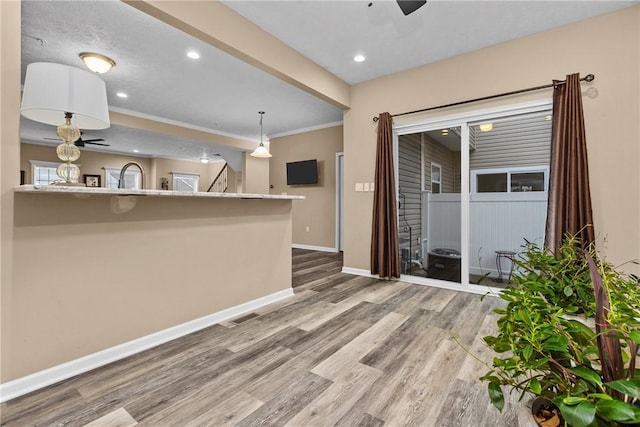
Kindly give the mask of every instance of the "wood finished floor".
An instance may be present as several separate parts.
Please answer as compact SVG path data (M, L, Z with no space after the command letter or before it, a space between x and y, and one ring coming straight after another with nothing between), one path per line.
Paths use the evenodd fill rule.
M342 255L293 249L293 272L294 296L233 320L213 326L109 365L13 400L1 405L0 422L7 426L249 426L466 426L516 426L516 403L508 402L502 414L490 405L485 386L476 379L486 369L456 343L454 337L486 361L491 359L479 338L492 331L496 316L491 311L498 299L398 282L389 282L341 273Z

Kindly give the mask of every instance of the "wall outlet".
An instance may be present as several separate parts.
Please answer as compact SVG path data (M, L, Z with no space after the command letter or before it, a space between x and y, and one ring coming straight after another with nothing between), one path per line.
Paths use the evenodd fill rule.
M363 188L364 191L367 192L369 191L370 185L368 182L365 182Z
M355 186L355 191L358 192L362 192L363 190L363 183L356 183Z

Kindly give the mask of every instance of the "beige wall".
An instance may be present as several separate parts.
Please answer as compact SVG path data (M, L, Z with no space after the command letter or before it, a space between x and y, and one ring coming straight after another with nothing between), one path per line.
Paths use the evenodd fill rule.
M0 163L0 301L1 305L0 322L0 372L4 372L14 334L12 327L14 323L13 292L14 288L12 284L13 270L14 208L13 187L19 183L19 118L20 86L20 2L0 1Z
M7 348L3 348L2 382L13 379L173 326L291 287L291 201L138 197L137 207L128 213L119 215L110 212L110 196L97 196L81 199L68 195L15 194L16 218L14 244L13 279L6 285L11 288L12 334Z
M257 194L269 194L269 179L270 159L266 158L259 158L253 157L248 153L243 153L243 162L242 179L240 185L241 191L237 191L239 192Z
M372 181L374 175L376 128L371 118L381 112L399 113L549 83L570 73L595 74L596 80L590 84L583 84L584 91L591 87L596 96L583 95L589 156L595 227L600 249L611 262L617 264L640 258L640 174L638 166L640 158L640 130L638 126L640 90L640 5L551 31L527 37L358 85L352 88L351 109L345 113L345 176L346 180L345 245L345 267L369 269L372 193L353 191L354 183ZM396 124L414 122L426 118L552 97L551 91L545 90L518 96L420 115L414 115L395 119ZM638 272L637 266L626 264L625 269Z
M271 139L271 149L270 182L273 187L270 192L275 195L284 193L307 196L305 200L297 200L293 202L293 243L297 244L330 248L335 248L336 170L336 153L343 151L343 126L334 127ZM314 159L318 160L319 183L314 185L292 186L286 186L286 162ZM305 231L308 225L310 231Z

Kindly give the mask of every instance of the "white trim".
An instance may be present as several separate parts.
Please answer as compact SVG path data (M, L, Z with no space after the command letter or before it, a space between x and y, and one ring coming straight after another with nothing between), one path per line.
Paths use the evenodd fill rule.
M470 193L470 202L502 202L509 201L507 202L520 201L548 201L548 193L545 191L530 191L532 192L492 193Z
M330 252L334 253L338 252L336 248L319 246L308 245L298 244L292 244L292 248L298 249L311 250L326 252Z
M498 296L498 293L503 289L489 287L487 286L471 284L467 286L463 286L462 284L429 278L407 275L401 275L399 281L410 283L423 286L435 287L445 289L452 290L481 295L487 294L493 296Z
M338 121L334 122L331 122L314 126L283 132L275 134L268 136L271 138L276 138L288 136L322 129L334 127L341 126L343 125L343 121Z
M481 295L488 294L495 297L502 289L479 285L472 284L467 287L462 287L461 284L445 281L408 275L401 275L399 279L393 279L395 280L423 286L428 286L452 290ZM347 267L343 267L341 273L350 274L367 277L377 278L379 275L372 275L369 270Z
M55 383L116 361L205 328L249 312L294 295L293 290L289 288L284 290L196 319L111 347L106 349L35 373L15 380L0 384L0 402L4 402Z
M57 168L57 167L61 162L40 161L38 161L40 160L29 160L30 163L33 168L34 166L41 167L46 167Z
M470 133L470 128L467 121L461 128L461 163L460 167L461 171L461 191L460 195L461 199L461 225L461 270L462 286L471 291L469 280L470 253L470 206L469 197L470 153L469 149Z
M425 134L421 132L420 137L421 158L420 161L421 168L420 191L422 192L426 190L425 166ZM421 202L422 204L422 199Z
M349 267L344 267L344 265L341 271L342 273L355 275L369 277L379 277L376 275L372 275L370 271L370 270L361 269Z
M543 173L543 191L532 191L529 193L544 193L545 195L548 189L549 179L549 165L533 165L531 166L504 167L488 168L481 168L470 170L471 188L471 194L489 194L496 193L500 194L507 193L509 194L522 193L524 192L511 192L511 175L521 173ZM479 193L477 190L477 176L486 174L507 174L506 191L502 192L489 192Z
M344 212L344 152L337 152L335 159L335 168L336 174L335 179L336 185L335 192L336 196L335 205L335 227L334 234L335 252L340 252L341 246L342 236L344 232L343 228L344 224L341 220L341 208ZM340 159L342 159L342 169L340 166Z
M430 169L430 187L429 191L433 194L441 194L442 192L442 167L439 163L431 161L430 164L431 168ZM436 182L433 178L434 171L434 167L438 168L439 171L438 174L439 179ZM433 187L434 182L438 184L438 192L434 192Z
M445 116L426 118L420 120L409 124L396 125L393 127L394 133L401 135L441 129L447 127L455 127L470 123L487 119L498 119L504 116L510 116L519 114L523 114L548 110L552 103L551 97L539 100L525 103L508 105L480 110L474 111L469 111Z

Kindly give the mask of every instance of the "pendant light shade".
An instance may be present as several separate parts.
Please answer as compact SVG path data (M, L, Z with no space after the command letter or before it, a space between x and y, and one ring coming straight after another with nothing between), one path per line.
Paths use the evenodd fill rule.
M263 158L268 158L273 157L263 143L263 116L265 113L264 111L260 111L260 143L258 147L251 154L252 157Z
M272 157L272 156L267 149L267 148L262 145L260 145L255 149L253 153L251 153L251 156L261 158L268 158Z

